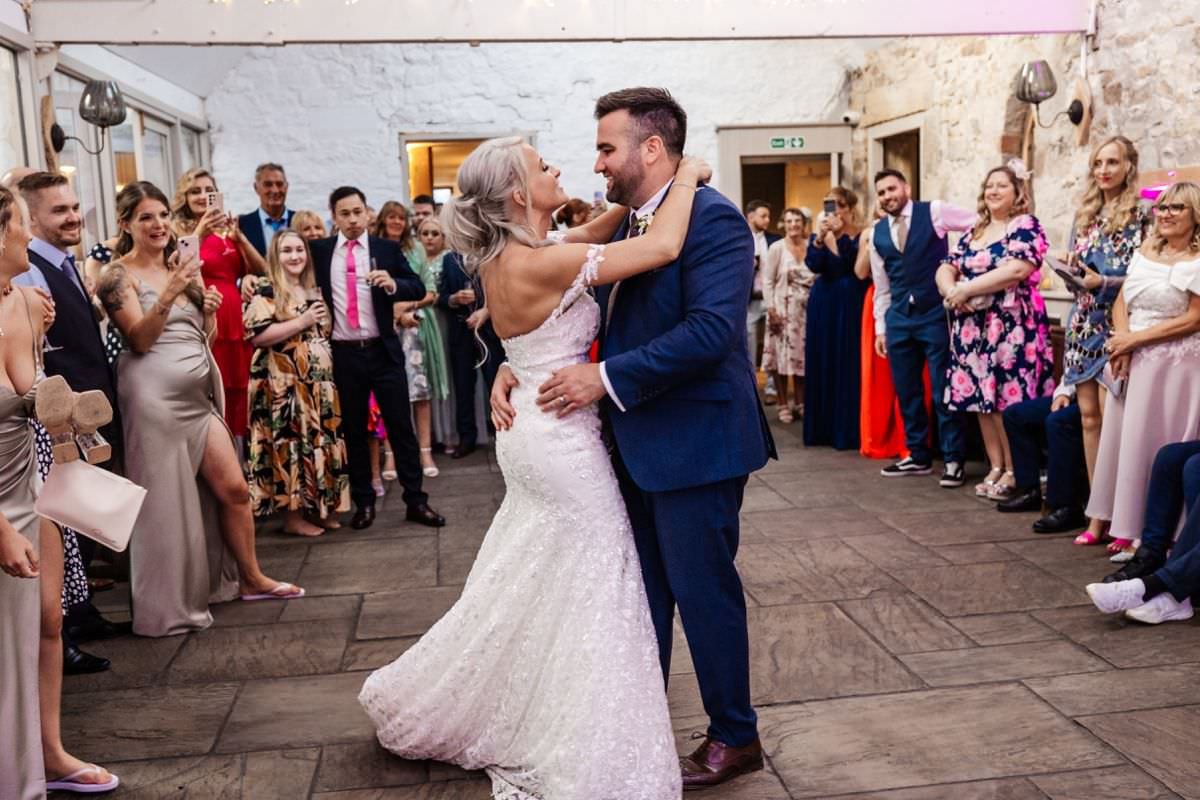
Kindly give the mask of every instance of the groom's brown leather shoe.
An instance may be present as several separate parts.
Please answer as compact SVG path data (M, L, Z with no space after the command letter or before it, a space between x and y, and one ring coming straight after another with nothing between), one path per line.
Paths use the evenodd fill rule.
M743 774L763 769L764 764L761 744L758 739L748 745L737 747L730 746L706 736L703 742L693 753L680 759L683 786L685 790L700 789L717 785Z

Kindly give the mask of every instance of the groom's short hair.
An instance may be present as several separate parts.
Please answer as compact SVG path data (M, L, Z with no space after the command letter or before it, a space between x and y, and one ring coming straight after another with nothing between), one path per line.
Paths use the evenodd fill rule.
M653 87L634 87L611 92L600 97L596 103L595 116L597 120L615 111L626 110L634 122L639 143L653 135L659 135L669 153L677 157L682 156L686 141L687 127L687 114L667 90Z

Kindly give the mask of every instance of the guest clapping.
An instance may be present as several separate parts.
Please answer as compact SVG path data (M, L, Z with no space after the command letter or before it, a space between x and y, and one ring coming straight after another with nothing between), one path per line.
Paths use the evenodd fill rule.
M303 589L270 579L260 571L255 552L254 527L247 485L228 429L223 422L223 390L206 339L216 328L215 314L223 299L220 292L203 287L197 258L180 263L170 225L169 203L160 190L145 181L126 185L117 198L118 221L123 234L115 250L118 259L104 267L99 292L112 321L120 328L130 348L119 361L118 395L125 439L127 475L148 491L131 539L131 583L134 633L157 637L205 628L213 622L208 606L211 599L286 599L302 596Z
M780 422L791 423L795 414L804 414L805 338L809 294L816 277L805 264L811 222L808 215L799 208L786 208L783 214L785 237L769 246L762 269L764 303L766 308L767 324L764 346L762 368L773 376L778 395L779 416ZM789 381L792 385L789 401Z
M256 349L250 366L248 463L251 502L256 517L282 511L284 532L310 537L340 526L335 515L350 506L339 398L335 387L328 333L331 319L317 288L306 242L293 230L276 235L268 251L268 279L260 281L243 314L246 334Z
M1040 222L1030 213L1024 166L1017 162L992 169L984 179L978 201L978 219L971 233L962 237L955 251L937 271L937 286L951 315L951 358L944 400L951 410L977 413L991 469L984 481L975 487L976 494L997 501L1007 499L1016 487L1012 456L1001 413L1009 406L1053 393L1054 387L1049 329L1044 302L1036 289L1047 244Z

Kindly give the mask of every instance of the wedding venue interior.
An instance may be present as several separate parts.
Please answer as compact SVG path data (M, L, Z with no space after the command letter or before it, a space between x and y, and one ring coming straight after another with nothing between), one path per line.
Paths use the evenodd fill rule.
M670 565L665 704L688 795L717 800L1159 800L1200 797L1200 764L1188 745L1200 723L1200 630L1188 595L1200 589L1199 512L1200 330L1200 80L1190 70L1200 43L1200 6L1131 0L360 0L0 0L0 319L0 443L0 614L0 723L34 733L0 740L0 800L69 796L108 785L114 798L406 800L664 800L614 763L611 787L513 778L542 764L473 762L469 707L411 722L460 760L399 756L385 746L403 725L381 723L363 685L378 669L426 658L453 626L481 626L461 651L483 666L428 676L428 690L483 698L481 711L551 725L573 713L568 690L551 711L522 708L502 693L524 678L553 693L562 648L538 638L555 594L520 608L470 598L474 582L556 584L563 597L590 592L536 568L499 578L491 558L514 539L514 481L554 482L563 463L590 485L639 486L646 505L599 521L638 543L621 576L640 587L647 557L639 521L667 496L708 482L670 482L694 465L670 425L717 414L699 437L722 466L741 448L737 380L752 375L764 465L719 476L737 484L722 546L745 617L749 686L761 749L724 773L711 745L721 743L703 589L682 590ZM592 273L601 338L592 347L596 445L613 454L600 474L574 453L556 462L554 434L518 450L545 470L523 469L489 393L515 374L517 416L538 414L523 358L541 328L503 327L493 280L468 253L463 197L480 197L469 167L501 137L521 137L550 168L569 203L539 216L570 243L572 229L637 239L687 197L695 210L674 262L604 289ZM659 207L605 168L603 96L630 87L662 87L687 114L684 152L712 168L706 187L691 187L681 166ZM640 288L653 286L685 311L677 333L695 343L725 335L721 359L679 366L666 353L629 403L613 321ZM722 241L738 251L724 288L750 287L745 325L706 324L687 262L712 188L738 224ZM66 481L61 439L77 464L120 480L121 502L92 493L56 517L46 496ZM618 105L651 174L677 153L636 105ZM635 730L647 711L612 700L569 729ZM584 738L533 747L547 765L608 758ZM167 367L204 372L199 424ZM75 407L58 431L44 410L59 374ZM654 549L713 534L719 527L667 531L659 519ZM35 479L33 444L8 445L12 418L21 437L45 436L43 477ZM81 423L88 394L108 395L104 424ZM41 576L17 575L30 524ZM503 617L521 634L502 647L482 633ZM550 665L544 673L491 673L518 658ZM420 680L390 703L425 708ZM621 617L579 639L600 649ZM31 278L4 259L27 243ZM104 435L114 457L95 463L90 436ZM564 382L558 401L579 416L587 410ZM639 472L633 448L649 448L656 467ZM537 521L551 539L562 519L547 510ZM642 658L658 685L662 625L657 650ZM105 377L75 380L87 358ZM629 741L637 764L653 750Z

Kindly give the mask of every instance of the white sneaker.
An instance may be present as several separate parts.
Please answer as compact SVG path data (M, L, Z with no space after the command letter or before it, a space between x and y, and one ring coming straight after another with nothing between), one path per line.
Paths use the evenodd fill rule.
M1190 619L1194 613L1189 597L1180 603L1168 592L1162 592L1143 604L1125 612L1125 617L1140 622L1148 624L1158 624L1169 621L1180 621Z
M1141 579L1134 579L1109 583L1094 583L1086 585L1086 590L1093 603L1101 612L1110 614L1135 608L1144 604L1145 585Z

